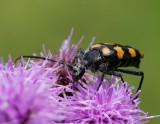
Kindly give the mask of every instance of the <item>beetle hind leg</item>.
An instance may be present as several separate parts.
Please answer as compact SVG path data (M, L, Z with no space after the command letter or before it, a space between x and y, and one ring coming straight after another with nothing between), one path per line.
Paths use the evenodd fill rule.
M144 77L144 73L143 72L139 70L125 69L117 69L116 71L122 72L128 74L139 76L141 76L141 79L139 85L137 89L137 93L140 89L141 90L142 85Z
M137 91L141 90L142 84L143 84L144 74L143 72L139 70L125 69L117 69L116 71L122 72L128 74L139 76L141 76L141 81L140 79L139 85L136 92L139 92ZM138 94L137 97L134 99L138 98Z

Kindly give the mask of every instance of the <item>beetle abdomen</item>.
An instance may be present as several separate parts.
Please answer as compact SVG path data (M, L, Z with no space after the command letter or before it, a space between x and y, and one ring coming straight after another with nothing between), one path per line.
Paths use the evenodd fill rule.
M133 66L139 68L140 60L140 59L144 57L143 56L142 52L132 47L124 45L117 44L105 43L100 43L93 45L89 48L92 49L99 49L101 53L103 58L104 58L104 62L107 62L108 63L110 67L118 68L119 67L124 67Z

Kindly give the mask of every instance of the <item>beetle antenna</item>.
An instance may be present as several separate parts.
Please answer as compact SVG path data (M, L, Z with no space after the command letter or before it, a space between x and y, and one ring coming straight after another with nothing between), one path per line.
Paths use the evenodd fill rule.
M73 65L63 62L52 59L48 59L44 57L36 56L21 56L15 59L15 62L16 64L18 60L22 58L31 58L36 59L47 60L54 63L55 62L59 62L57 63L62 64L69 67L73 68Z

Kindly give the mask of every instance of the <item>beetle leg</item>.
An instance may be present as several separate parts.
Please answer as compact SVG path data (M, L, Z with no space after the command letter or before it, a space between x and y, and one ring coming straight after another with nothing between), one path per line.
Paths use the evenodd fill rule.
M97 89L97 92L102 84L105 74L106 73L102 73L101 79Z
M97 89L98 92L99 88L102 84L105 74L112 75L119 77L120 77L122 82L124 82L124 80L121 74L115 71L110 70L108 69L108 65L105 63L104 63L100 65L99 71L103 72L102 73L101 79Z
M119 73L116 71L108 71L107 74L110 75L116 76L121 78L121 80L124 84L124 80L121 73Z
M129 74L139 76L141 76L141 78L138 88L136 92L139 92L137 91L141 90L142 85L144 77L144 73L143 72L139 70L125 69L116 69L116 71L117 71Z

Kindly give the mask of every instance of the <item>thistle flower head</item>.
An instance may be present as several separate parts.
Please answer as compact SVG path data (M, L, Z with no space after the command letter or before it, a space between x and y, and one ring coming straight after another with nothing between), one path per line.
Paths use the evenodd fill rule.
M10 59L5 65L1 63L0 66L0 94L1 92L0 99L0 122L3 124L9 124L7 123L14 124L40 124L49 123L54 119L53 115L54 111L53 110L58 106L51 99L50 100L51 94L49 90L49 85L52 80L50 79L51 75L51 70L46 70L45 66L40 66L35 64L32 68L27 69L27 65L23 66L19 65L16 67L14 66L12 61Z
M139 93L136 94L132 96L132 93L133 87L129 87L127 83L121 83L118 78L113 77L109 80L104 80L101 87L100 88L98 92L96 89L100 82L100 78L98 77L94 80L94 85L89 85L87 89L84 88L80 85L77 86L78 90L72 97L68 96L66 96L62 99L61 104L62 102L65 107L66 112L67 111L64 123L69 123L78 124L76 123L85 124L123 124L121 123L128 124L142 124L147 122L148 121L147 117L147 113L146 113L140 109L139 108L138 106L140 102L139 99L134 100L134 99Z
M44 61L22 61L22 65L20 64L14 65L11 59L5 64L1 61L0 65L0 122L3 124L53 124L58 123L63 124L144 124L148 122L150 118L154 118L155 116L148 117L148 113L145 112L139 108L140 100L137 96L139 95L140 91L136 94L132 94L133 87L130 87L127 82L123 83L117 78L112 76L110 79L106 78L103 81L98 91L97 92L97 88L101 80L101 76L95 76L87 72L84 75L81 80L77 81L76 90L72 88L74 82L72 78L72 71L69 67L62 65L58 63L51 63L46 60ZM74 58L73 56L79 45L80 44L69 46L72 32L68 39L64 41L59 53L52 55L49 51L48 53L44 51L41 56L54 59L58 61L62 60L68 63L72 63Z

